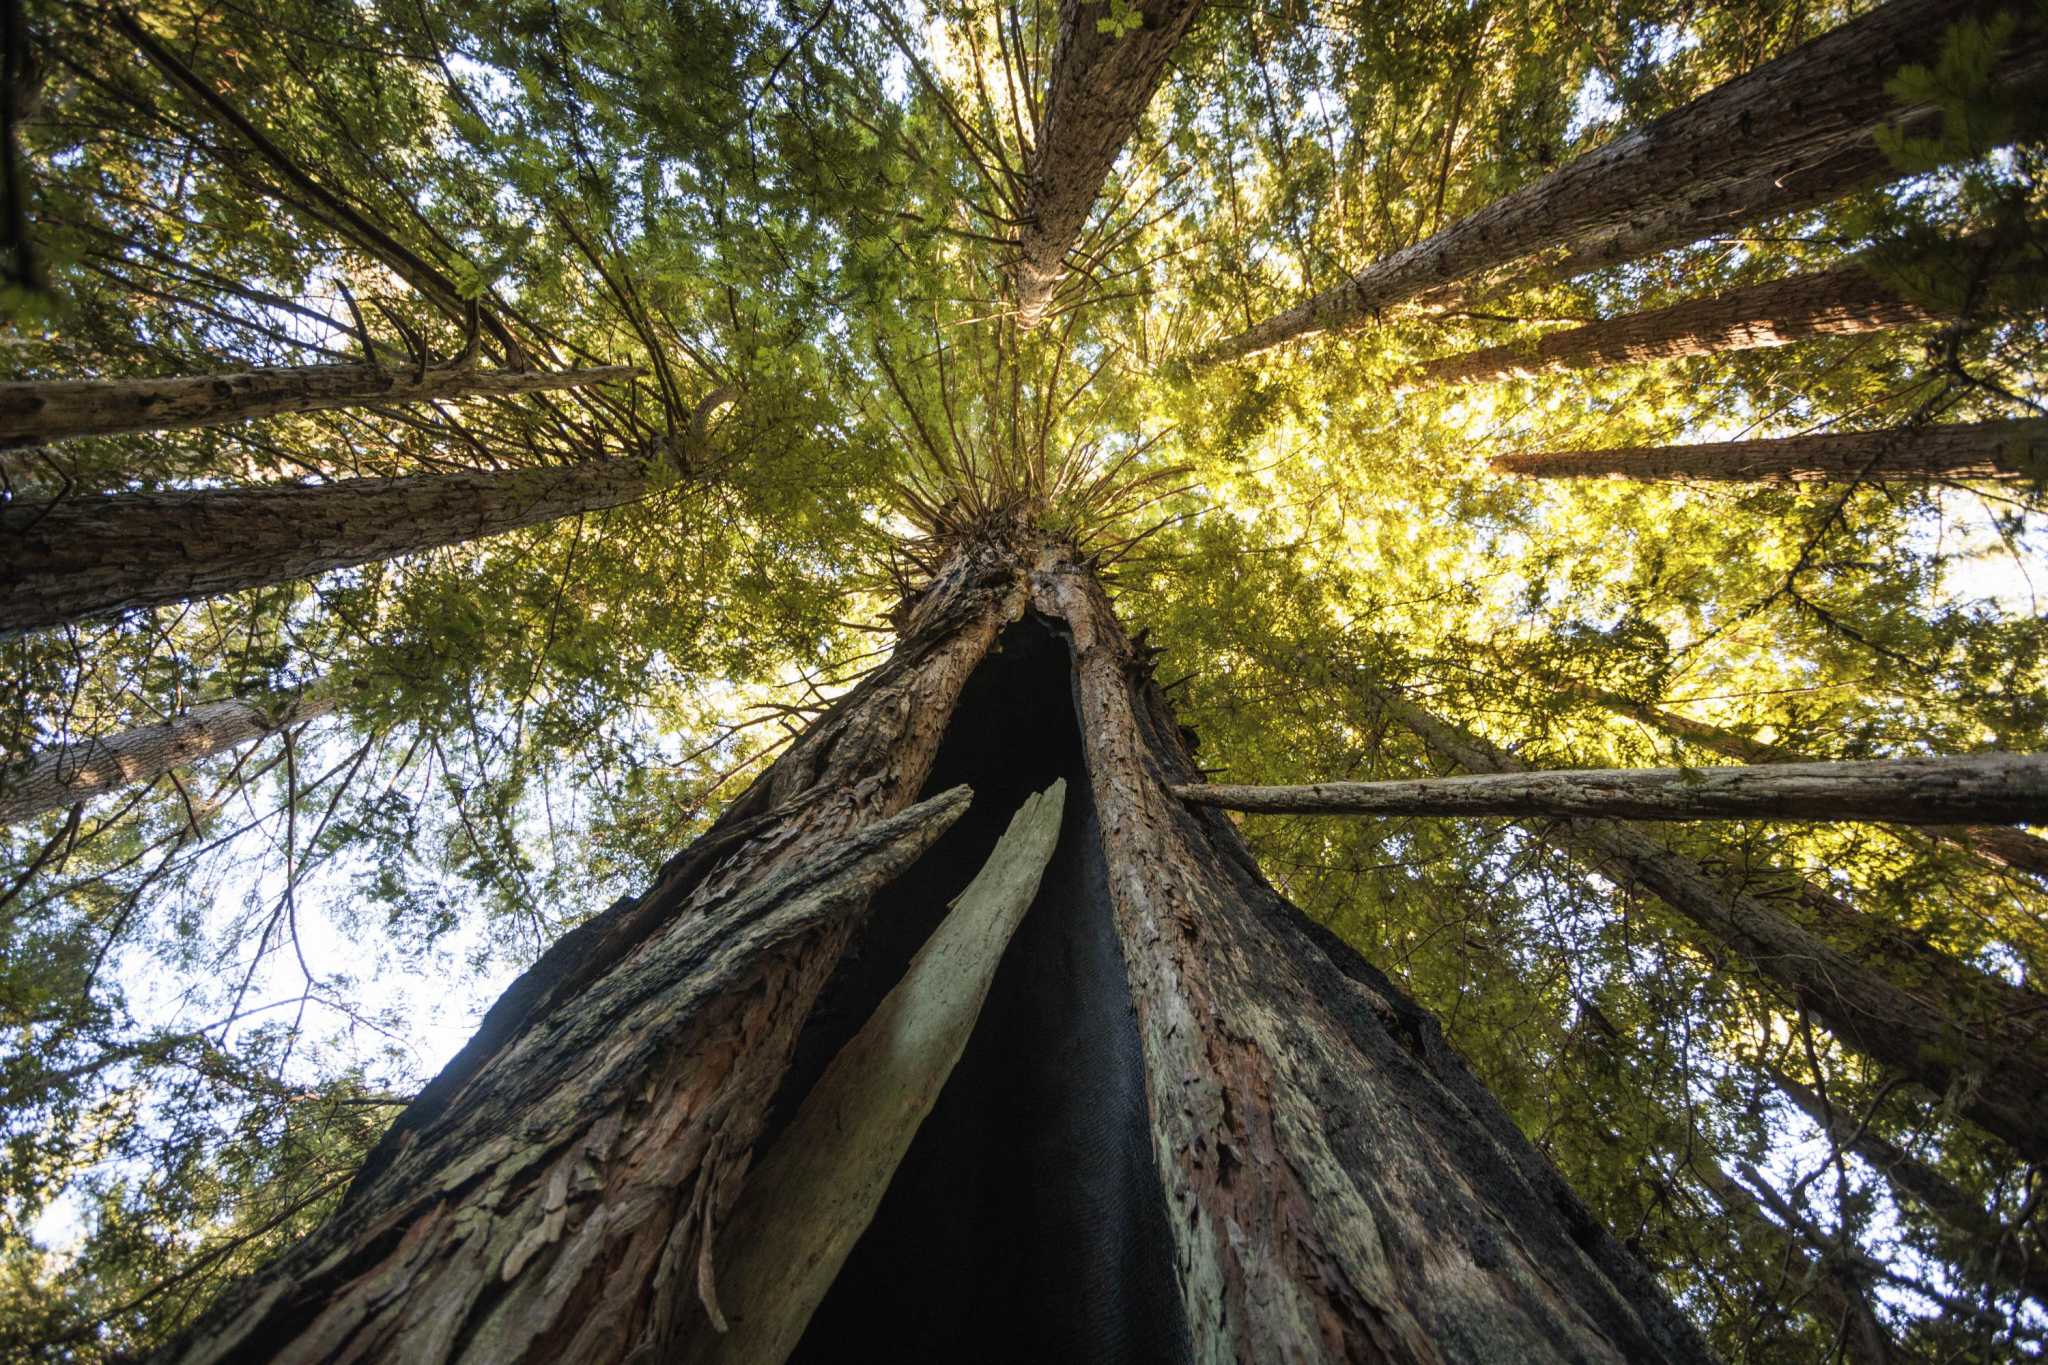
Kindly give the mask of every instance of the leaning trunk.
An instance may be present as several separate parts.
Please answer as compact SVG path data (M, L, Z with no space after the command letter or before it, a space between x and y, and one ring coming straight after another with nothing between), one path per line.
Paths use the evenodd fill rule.
M1934 62L1948 27L1960 20L1989 17L2004 7L1984 0L1895 0L1583 156L1461 221L1360 271L1356 277L1200 352L1196 364L1238 359L1316 333L1362 326L1387 310L1431 293L1431 305L1447 306L1488 273L1513 266L1517 274L1559 278L1636 259L1770 217L1827 202L1856 188L1902 175L1872 138L1875 130L1895 121L1920 129L1940 117L1932 108L1900 106L1885 86L1903 65ZM2038 81L2048 66L2048 32L2023 23L1996 65L1994 80L2010 89Z
M159 1359L186 1363L229 1359L538 1362L659 1358L715 1299L714 1233L732 1207L802 1025L874 890L891 881L962 812L964 792L942 793L913 808L963 684L1023 595L1007 558L962 554L910 610L896 655L837 703L638 898L626 898L563 938L491 1008L476 1036L406 1110L365 1164L340 1210L307 1239L218 1303Z
M341 480L322 484L86 496L0 507L0 634L293 581L336 569L477 539L638 500L650 491L648 464L639 457L619 457L566 466Z
M1067 257L1074 250L1116 157L1137 127L1176 47L1201 8L1201 0L1141 0L1121 24L1103 0L1064 0L1059 7L1059 39L1042 117L1027 169L1022 227L1011 266L1019 328L1030 330L1042 320L1065 273Z
M1536 836L1623 883L1644 885L1695 927L1708 952L1731 952L1763 979L1784 990L1851 1047L1939 1095L1952 1096L1957 1111L2035 1161L2048 1155L2048 1055L2027 996L1908 935L1883 927L1837 902L1857 923L1824 916L1822 933L1807 929L1757 897L1729 886L1624 821L1579 818L1530 827ZM1474 772L1519 771L1521 763L1489 742L1389 695L1382 704L1437 755Z
M209 427L287 413L534 393L586 386L632 376L633 366L616 366L565 372L484 371L460 366L412 370L366 365L318 365L295 367L268 367L221 375L159 379L32 381L0 383L0 449L38 445L70 438Z
M0 774L0 827L19 823L46 811L153 781L165 773L333 712L339 699L316 683L294 696L256 700L233 698L197 704L171 721L132 728L109 736L83 739L33 756Z
M1900 295L1859 268L1851 268L1752 286L1546 335L1529 345L1503 345L1434 360L1407 369L1395 382L1403 390L1534 377L1562 370L1591 369L1779 347L1823 336L1855 336L1940 320L1938 312Z
M1550 478L1610 477L1640 481L1692 481L1778 484L1876 482L1920 482L1932 479L2048 482L2048 419L2019 420L1658 447L1631 447L1569 452L1515 452L1494 457L1489 463L1499 473Z

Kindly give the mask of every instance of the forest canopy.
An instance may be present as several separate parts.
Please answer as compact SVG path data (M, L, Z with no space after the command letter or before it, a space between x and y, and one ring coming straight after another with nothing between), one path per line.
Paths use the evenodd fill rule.
M664 0L6 0L0 394L0 1359L146 1357L337 1208L368 1155L512 981L573 929L642 890L910 634L907 604L990 528L1053 537L1100 577L1212 782L1273 787L1563 769L1673 769L1681 797L1717 767L2039 756L2048 743L2048 7L2009 4L1391 0ZM2048 824L2037 785L2031 815L1619 820L1581 813L1233 816L1269 882L1422 1005L1509 1117L1726 1360L2037 1360L2048 1346L2048 1000ZM1744 936L1761 917L1817 943L1930 1030L1892 1038Z

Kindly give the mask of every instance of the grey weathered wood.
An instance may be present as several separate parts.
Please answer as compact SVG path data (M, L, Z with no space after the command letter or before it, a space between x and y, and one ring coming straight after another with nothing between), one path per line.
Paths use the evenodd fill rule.
M1547 770L1478 774L1428 779L1276 786L1193 785L1176 788L1177 795L1193 803L1264 813L1556 817L1588 816L1645 820L1688 820L1723 817L1928 824L2048 822L2048 755L1987 754L1970 756L1845 762L1811 762L1742 767Z
M1192 358L1197 365L1232 360L1322 332L1354 327L1432 292L1456 296L1456 287L1510 266L1524 277L1563 278L1682 245L1768 217L1829 201L1858 187L1903 175L1876 144L1872 130L1896 120L1924 127L1932 110L1901 107L1885 87L1902 65L1933 62L1949 25L1966 18L1985 18L2005 7L1992 0L1894 0L1588 153L1425 239L1370 265L1346 281L1212 345ZM2032 86L2048 64L2048 29L2023 22L1993 76L2008 89Z
M1492 457L1490 464L1500 473L1549 478L1607 477L1641 481L1686 481L1766 483L1914 482L1935 479L2048 482L2048 418L2003 421L1671 446L1552 452L1518 451Z
M0 773L0 827L15 824L48 810L151 781L168 771L333 712L339 699L316 682L295 695L257 699L232 698L201 703L169 721L136 727L107 736L92 737L34 754Z
M216 375L164 378L17 381L0 384L0 450L82 437L207 427L287 413L553 391L624 379L638 372L627 364L570 371L491 371L463 368L417 369L333 364L295 367L265 367Z
M831 1062L783 1133L750 1173L747 1189L719 1237L716 1294L726 1330L707 1320L676 1358L708 1365L781 1365L796 1345L858 1238L872 1219L900 1162L967 1045L1004 952L1032 902L1059 836L1066 790L1063 779L1024 803L983 867L871 1017Z

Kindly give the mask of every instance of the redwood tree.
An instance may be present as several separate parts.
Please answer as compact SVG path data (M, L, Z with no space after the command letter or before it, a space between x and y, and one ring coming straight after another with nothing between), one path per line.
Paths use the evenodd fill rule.
M1681 445L1556 452L1520 451L1492 457L1492 466L1501 473L1550 478L1606 477L1643 481L1689 481L1755 483L1901 482L1937 479L2041 482L2048 460L2048 419L2016 420Z

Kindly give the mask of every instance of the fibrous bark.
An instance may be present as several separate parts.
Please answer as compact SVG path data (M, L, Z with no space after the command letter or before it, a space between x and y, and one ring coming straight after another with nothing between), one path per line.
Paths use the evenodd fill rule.
M2037 1239L2024 1235L2000 1221L1933 1168L1870 1129L1868 1122L1830 1106L1810 1087L1774 1069L1765 1068L1770 1081L1822 1129L1830 1142L1859 1156L1887 1178L1894 1188L1925 1208L1970 1247L1969 1262L1988 1278L2048 1305L2048 1261Z
M1848 268L1761 284L1545 335L1531 344L1506 344L1430 361L1408 368L1394 381L1400 390L1531 377L1562 370L1599 368L1784 346L1818 337L1859 335L1940 320L1940 315L1921 303L1905 298L1860 268Z
M153 379L25 381L0 384L0 449L37 445L72 438L207 427L287 413L477 397L506 396L581 387L625 378L637 372L629 365L560 372L485 371L463 367L430 368L424 371L338 364L295 367L268 367L212 376Z
M1423 779L1265 787L1191 784L1176 793L1193 803L1251 812L1317 814L1505 815L1516 817L1599 817L1646 820L1691 820L1720 817L1814 820L1880 820L1916 824L2048 820L2048 756L1988 754L1975 756L1732 767L1522 771Z
M1939 1095L1951 1096L1957 1112L2036 1161L2048 1155L2048 1054L2039 1033L2043 1021L2001 982L1896 931L1887 934L1845 905L1859 925L1832 924L1825 938L1754 895L1734 888L1627 823L1606 819L1574 818L1530 827L1533 835L1623 883L1645 886L1695 927L1708 951L1731 953L1805 1007L1845 1044ZM1480 737L1388 694L1381 704L1437 755L1472 772L1522 771L1521 762Z
M1475 285L1489 273L1512 267L1518 277L1563 278L1677 247L1769 217L1826 202L1859 187L1903 175L1876 145L1872 131L1895 121L1916 127L1936 117L1931 109L1902 107L1884 87L1903 65L1933 62L1948 27L1962 19L1989 17L2004 7L1988 0L1895 0L1583 156L1443 230L1364 269L1349 280L1212 346L1193 358L1197 365L1241 358L1305 336L1362 325L1388 310L1430 294L1431 305L1455 306L1459 285ZM1994 79L2011 88L2037 83L2048 65L2048 31L2023 23L1998 63Z
M1766 483L1917 482L1931 479L2048 482L2048 418L1929 426L1880 431L1825 434L1690 445L1559 452L1514 452L1493 457L1489 463L1499 473L1552 478L1612 477L1639 481L1688 481Z
M1042 320L1065 273L1065 261L1078 240L1118 154L1136 129L1178 43L1201 9L1201 0L1141 0L1128 8L1136 28L1117 23L1106 0L1060 0L1058 41L1043 113L1027 168L1022 227L1010 265L1019 328L1030 330Z
M648 464L639 457L617 457L566 466L342 480L324 484L118 494L0 505L0 634L297 580L331 570L457 543L637 501L650 491Z
M1636 720L1703 749L1749 764L1813 762L1809 756L1617 694L1583 687L1571 687L1574 694L1614 712ZM2048 877L2048 841L2021 829L1998 825L1937 826L1924 831L1934 838L1957 846L1994 865Z
M662 1359L715 1297L714 1233L730 1212L801 1024L841 954L870 891L893 877L961 811L967 796L957 790L905 812L923 785L962 684L1024 599L1011 559L976 551L958 555L905 613L898 651L817 722L643 896L625 899L564 937L492 1007L477 1035L408 1108L364 1165L339 1212L305 1241L225 1297L159 1359L191 1363L232 1359L532 1362Z
M1347 947L1288 905L1261 877L1233 824L1219 813L1189 810L1171 791L1197 775L1173 720L1100 591L1074 557L1050 556L1033 576L1036 607L1071 633L1082 735L1108 863L1109 888L1142 1038L1154 1147L1166 1193L1196 1360L1325 1361L1704 1360L1705 1349L1631 1255L1602 1230L1444 1042L1435 1021Z
M46 811L151 781L172 770L333 712L339 699L315 683L296 695L255 700L236 698L200 703L170 721L134 728L107 736L84 739L29 758L0 774L0 827L17 823Z

